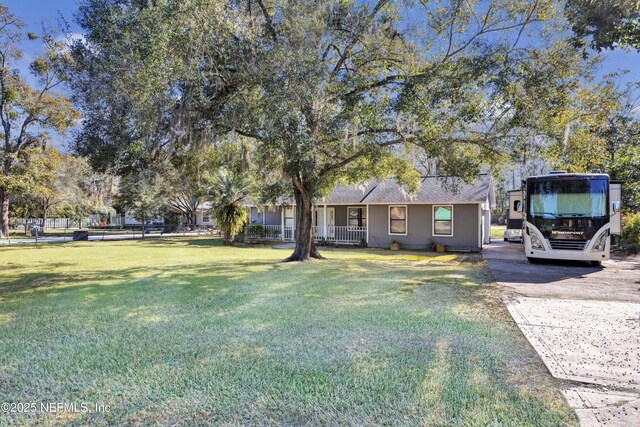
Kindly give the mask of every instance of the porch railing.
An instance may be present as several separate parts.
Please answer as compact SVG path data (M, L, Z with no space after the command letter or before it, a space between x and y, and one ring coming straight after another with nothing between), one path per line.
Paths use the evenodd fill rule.
M290 226L284 226L284 240L288 240L290 241L295 240L296 236L296 231L294 227Z
M327 226L325 235L325 227L320 226L316 226L314 231L316 240L322 240L339 243L359 243L364 240L366 240L367 231L367 227L337 226Z
M349 243L358 244L366 239L367 231L367 227L333 226L322 227L317 225L314 230L314 236L317 241L324 240L328 242L339 243ZM260 227L248 228L245 229L245 238L251 240L276 240L293 241L298 233L294 226L284 226L284 233L281 225L260 225Z
M259 231L250 232L248 226L245 230L245 238L249 239L264 240L277 240L282 238L282 229L280 225L261 225L258 229Z

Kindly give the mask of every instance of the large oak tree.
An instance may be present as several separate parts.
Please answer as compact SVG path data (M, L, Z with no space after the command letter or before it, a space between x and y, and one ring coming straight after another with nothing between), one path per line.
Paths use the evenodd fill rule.
M540 54L552 47L557 28L555 2L510 0L476 1L461 0L408 2L381 0L372 2L352 0L312 1L291 0L199 1L85 0L78 19L87 39L74 47L73 85L79 102L87 112L86 126L78 141L78 150L97 159L140 162L132 153L145 152L147 162L181 144L195 144L236 134L253 145L254 162L266 184L287 182L297 208L296 248L289 260L301 260L320 256L313 241L312 205L335 185L395 177L411 190L417 186L416 156L426 157L441 172L469 179L475 175L483 162L494 162L504 155L515 129L527 128L526 110L551 110L559 99L543 97L530 106L513 102L513 86L522 76L522 69L535 69ZM544 78L532 78L527 83L542 90L551 83ZM552 65L543 77L554 79Z

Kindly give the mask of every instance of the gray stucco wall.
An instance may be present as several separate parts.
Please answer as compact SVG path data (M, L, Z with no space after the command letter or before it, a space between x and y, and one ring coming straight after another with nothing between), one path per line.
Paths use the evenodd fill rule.
M388 248L390 243L395 240L400 243L402 248L415 249L425 249L431 240L439 244L443 244L448 248L462 250L480 250L478 243L479 233L478 204L454 204L454 233L453 237L432 236L432 205L420 204L409 204L407 216L407 235L390 235L388 231L388 205L369 205L369 246Z

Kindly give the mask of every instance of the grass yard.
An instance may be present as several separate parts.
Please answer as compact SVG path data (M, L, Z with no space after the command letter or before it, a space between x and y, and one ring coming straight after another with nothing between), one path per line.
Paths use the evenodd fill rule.
M504 233L506 229L506 225L500 225L492 224L491 227L491 239L503 240L504 238Z
M0 402L60 402L110 405L109 412L0 413L0 424L39 425L67 423L71 425L309 425L540 426L576 425L575 417L557 389L556 383L520 333L499 300L495 286L483 262L476 258L353 249L324 251L331 260L303 263L277 263L289 253L264 247L224 249L216 239L193 239L105 242L83 242L0 248Z

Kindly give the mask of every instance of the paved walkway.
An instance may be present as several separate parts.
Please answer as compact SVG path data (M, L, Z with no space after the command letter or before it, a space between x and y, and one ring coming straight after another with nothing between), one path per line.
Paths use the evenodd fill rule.
M569 403L576 411L582 426L640 426L640 264L632 261L610 261L603 263L603 268L587 266L581 263L559 262L545 262L541 264L529 264L518 243L495 242L485 248L483 255L502 290L507 307L523 333L539 354L553 376L574 382L563 391Z
M295 249L295 243L281 243L273 246L274 249Z

